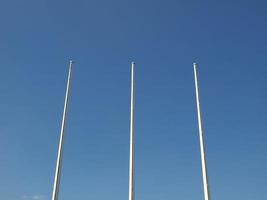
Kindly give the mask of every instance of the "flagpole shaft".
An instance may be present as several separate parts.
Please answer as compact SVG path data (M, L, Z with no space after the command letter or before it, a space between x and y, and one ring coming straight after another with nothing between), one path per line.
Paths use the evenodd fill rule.
M201 154L202 172L203 178L204 194L205 200L211 200L210 196L208 178L206 161L204 137L202 123L201 110L200 105L200 101L198 84L197 65L198 64L194 63L194 73L195 83L196 99L197 105L198 123L199 130L200 146Z
M61 129L59 146L58 151L58 153L56 167L54 182L53 192L52 196L52 200L58 200L59 189L61 172L62 164L63 150L64 144L64 140L65 128L66 120L68 105L69 98L70 84L72 72L72 67L73 61L70 61L69 66L68 78L67 82L66 93L65 97L63 115Z
M135 64L136 63L132 62L131 73L131 100L130 119L130 151L129 170L129 200L134 200L135 198L134 193L135 195L135 190L134 185L135 187L134 173L135 169L134 171L134 135L135 135L134 130L134 87L135 69Z

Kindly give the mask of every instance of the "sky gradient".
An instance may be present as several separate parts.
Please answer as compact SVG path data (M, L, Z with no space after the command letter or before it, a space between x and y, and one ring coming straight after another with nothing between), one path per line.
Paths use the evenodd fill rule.
M211 197L215 200L267 200L267 68L266 64L267 50L267 2L258 0L253 1L229 0L219 1L141 0L132 1L114 0L69 0L61 1L11 0L2 2L0 8L0 56L1 60L0 69L0 200L47 200L51 198L67 76L69 58L74 59L68 122L66 134L59 200L124 200L128 199L129 120L130 114L130 69L132 60L136 62L136 200L203 200L203 192L193 71L193 61L198 63L200 90L210 183Z

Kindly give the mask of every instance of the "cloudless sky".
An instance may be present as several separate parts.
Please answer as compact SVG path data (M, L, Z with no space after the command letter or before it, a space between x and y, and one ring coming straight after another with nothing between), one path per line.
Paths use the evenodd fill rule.
M51 198L65 91L69 58L75 59L71 89L68 122L66 133L60 195L60 200L126 200L128 195L129 122L130 100L130 61L136 61L136 200L204 200L203 191L192 62L197 62L199 66L199 77L211 194L213 200L267 200L267 47L267 2L263 0L246 1L242 0L233 1L155 0L71 0L59 1L45 0L41 1L31 0L3 0L0 7L0 200L47 200Z

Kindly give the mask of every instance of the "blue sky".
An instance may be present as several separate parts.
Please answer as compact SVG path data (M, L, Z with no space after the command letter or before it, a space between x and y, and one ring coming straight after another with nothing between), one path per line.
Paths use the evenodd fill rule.
M1 60L0 71L0 200L47 200L51 197L67 74L68 60L73 57L76 61L73 70L72 86L60 192L60 199L69 200L78 200L91 199L98 200L109 199L124 200L128 198L129 115L130 106L130 61L136 61L136 200L159 200L176 199L199 200L203 198L200 156L192 63L199 62L199 77L202 106L212 198L218 200L260 200L267 199L266 191L267 187L267 68L266 64L267 50L267 1L201 1L150 0L144 1L101 0L29 1L11 0L2 2L0 8L0 56Z

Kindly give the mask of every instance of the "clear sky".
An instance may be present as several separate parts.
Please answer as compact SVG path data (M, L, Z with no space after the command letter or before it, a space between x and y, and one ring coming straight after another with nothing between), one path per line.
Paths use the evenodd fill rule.
M0 155L0 200L49 200L51 197L65 91L69 58L73 58L77 61L73 68L73 76L60 191L60 200L128 200L129 121L130 101L130 61L136 61L136 200L203 200L203 191L192 62L197 62L199 66L199 78L212 200L267 200L267 56L267 4L265 0L240 1L154 0L71 0L59 1L45 0L41 1L31 0L3 0L0 7Z

